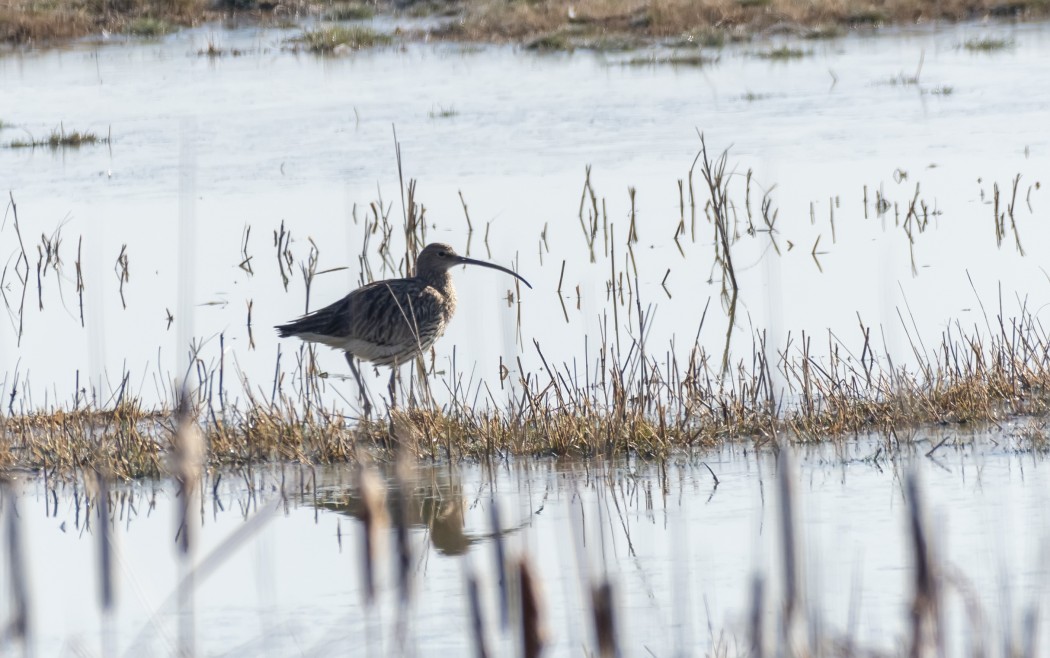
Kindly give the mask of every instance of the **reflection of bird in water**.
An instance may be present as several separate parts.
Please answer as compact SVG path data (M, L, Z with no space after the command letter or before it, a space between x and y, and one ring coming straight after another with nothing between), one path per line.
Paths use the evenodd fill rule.
M408 525L426 529L432 544L439 553L446 555L464 555L472 545L500 536L504 536L515 532L526 526L527 522L508 528L501 528L497 531L486 533L466 533L464 519L466 504L461 485L431 482L408 487L409 496L405 506L406 521ZM365 510L358 490L340 492L327 500L317 500L317 507L361 520Z
M464 509L465 503L461 494L446 490L443 495L434 487L428 487L423 491L413 491L406 507L406 522L411 526L426 528L434 548L440 553L448 555L460 555L465 553L471 545L486 537L469 535L464 530ZM318 507L360 520L364 512L364 503L356 493L335 499L318 501Z
M434 243L425 247L418 255L414 277L376 281L356 289L340 300L291 322L276 327L281 337L297 336L306 341L321 343L343 351L361 391L366 417L370 414L371 404L367 398L355 358L392 368L389 389L391 405L395 404L395 380L398 366L429 349L443 333L456 308L456 293L448 270L458 265L475 265L496 269L514 276L531 288L526 280L511 270L495 264L460 256L448 244Z

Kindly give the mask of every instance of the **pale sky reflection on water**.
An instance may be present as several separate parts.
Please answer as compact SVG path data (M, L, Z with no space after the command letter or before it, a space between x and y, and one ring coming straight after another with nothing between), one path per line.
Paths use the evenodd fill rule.
M479 465L418 467L409 502L414 602L411 606L411 643L421 655L467 651L470 645L464 578L467 567L479 574L493 645L509 652L517 635L500 633L490 504L499 502L503 542L509 554L528 553L541 577L554 656L578 655L579 646L592 646L580 578L581 568L612 579L624 655L643 653L701 655L719 640L746 642L752 578L757 573L766 577L768 623L776 618L781 568L776 460L770 451L737 446L703 455L674 458L664 467L643 462L515 461L489 469ZM861 646L891 651L907 636L912 567L901 481L906 470L917 467L930 516L930 533L945 572L956 584L949 588L945 616L951 656L967 645L973 625L962 609L961 590L978 597L989 637L999 637L1003 622L1014 624L1047 594L1045 499L1048 485L1040 459L995 448L986 435L948 431L953 438L930 458L922 456L944 436L920 433L899 461L876 456L880 440L864 438L841 445L802 449L798 454L797 501L809 613L829 637L852 636ZM287 466L254 470L251 496L243 473L225 472L213 498L209 481L199 522L199 559L207 556L261 511L269 517L244 543L220 551L218 567L199 580L195 599L196 645L203 655L367 655L365 637L380 654L391 652L398 609L392 533L382 559L378 615L364 610L355 474L346 468L311 469ZM57 511L39 479L17 484L20 525L28 549L35 638L42 656L100 647L96 530L85 530L69 486L59 489ZM161 481L116 488L115 521L117 608L108 631L119 650L169 656L177 640L174 602L176 486ZM1045 606L1038 611L1040 639L1046 637ZM586 544L583 564L576 555L573 536ZM704 463L720 478L717 489Z

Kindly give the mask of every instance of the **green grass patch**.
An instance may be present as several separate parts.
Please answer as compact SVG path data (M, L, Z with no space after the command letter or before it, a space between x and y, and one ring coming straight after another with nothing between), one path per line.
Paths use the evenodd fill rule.
M452 106L443 106L439 105L429 110L428 115L431 119L446 118L452 118L458 116L459 112Z
M175 25L164 20L154 18L144 17L142 18L136 18L129 22L125 29L125 33L137 36L151 38L159 37L173 32L177 29Z
M919 84L920 80L919 75L909 75L902 72L886 80L886 84L893 86L915 86Z
M635 57L628 59L623 62L623 66L651 66L664 65L690 67L700 67L715 63L719 61L717 57L707 57L697 52L685 54L675 53L664 55L653 54L648 56Z
M212 42L209 42L207 48L198 49L197 55L212 58L218 58L227 56L238 57L246 54L246 51L239 49L231 48L229 49L221 47Z
M1015 41L1007 39L991 37L980 37L978 38L972 38L963 43L962 47L967 50L973 52L996 52L1013 47Z
M52 130L46 138L36 139L31 136L27 139L17 139L8 143L8 147L13 149L47 147L52 149L69 148L78 148L85 145L106 144L110 142L110 137L100 137L93 132L76 130L67 132L62 127Z
M807 56L812 55L812 51L792 47L785 45L779 47L757 52L756 56L760 58L775 61L784 61L803 58Z
M393 40L390 36L362 26L336 26L307 31L290 41L310 52L321 54L329 54L342 50L360 50L389 44Z

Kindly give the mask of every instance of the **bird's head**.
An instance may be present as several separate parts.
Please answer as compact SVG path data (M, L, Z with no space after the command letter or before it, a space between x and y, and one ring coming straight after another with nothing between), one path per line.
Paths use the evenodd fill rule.
M430 243L417 255L416 266L417 274L446 271L456 265L461 264L464 259L456 253L450 245L442 243Z
M509 269L498 265L458 255L450 245L442 243L430 243L418 254L416 262L416 276L424 278L443 273L457 265L476 265L498 270L514 276L522 281L527 287L531 288L530 284L521 276Z

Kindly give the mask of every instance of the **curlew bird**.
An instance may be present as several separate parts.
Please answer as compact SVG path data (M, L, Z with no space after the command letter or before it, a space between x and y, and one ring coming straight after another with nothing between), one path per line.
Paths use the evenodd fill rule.
M376 366L392 366L389 388L391 405L395 404L395 382L398 366L429 349L444 332L455 310L457 299L449 270L458 265L476 265L495 269L513 275L531 288L525 279L510 269L495 264L460 256L447 244L433 243L426 246L417 257L415 275L408 278L381 280L362 286L336 302L293 321L276 327L281 337L297 336L305 341L324 344L343 351L360 389L366 416L370 415L371 407L355 359L372 362Z

